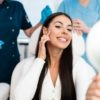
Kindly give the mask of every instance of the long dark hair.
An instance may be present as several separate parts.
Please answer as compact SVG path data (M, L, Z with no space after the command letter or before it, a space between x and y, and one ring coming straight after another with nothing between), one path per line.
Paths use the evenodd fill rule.
M64 50L61 57L60 62L59 69L59 73L61 84L61 99L59 100L76 100L76 96L75 89L73 81L72 71L73 69L72 63L73 64L72 48L72 41L66 49L64 49ZM45 63L40 75L38 83L36 92L34 98L33 96L33 100L40 100L42 85L43 81L47 71L48 67L48 63L50 60L49 51L48 53L47 45L46 48L46 56L47 54L46 58ZM63 15L70 19L70 20L72 24L72 21L70 17L66 14L65 13L57 12L59 13L55 13L51 15L50 15L44 23L41 30L39 38L39 39L38 43L40 40L40 39L43 34L43 27L47 27L48 28L53 19L58 16ZM38 55L39 43L38 44L36 51L36 58Z

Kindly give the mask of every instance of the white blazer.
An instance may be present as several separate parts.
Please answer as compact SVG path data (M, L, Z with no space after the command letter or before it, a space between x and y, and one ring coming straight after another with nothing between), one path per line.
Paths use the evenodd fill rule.
M41 71L45 62L45 61L39 58L31 57L32 58L25 59L18 64L15 69L12 76L11 85L11 89L10 100L32 100L35 94L38 82ZM82 58L79 58L77 62L72 65L74 65L73 70L73 78L75 86L77 98L77 100L85 100L86 94L87 89L92 80L92 79L95 74L95 73L91 66L86 63ZM45 77L42 85L41 100L60 100L61 96L61 86L59 77L59 74L57 78L55 88L53 85L49 71L49 68Z

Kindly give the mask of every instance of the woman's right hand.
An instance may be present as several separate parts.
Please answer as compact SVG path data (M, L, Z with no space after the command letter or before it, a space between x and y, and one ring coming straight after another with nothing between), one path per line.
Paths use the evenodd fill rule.
M47 35L43 35L41 38L40 42L39 43L39 47L38 58L40 58L44 60L45 60L46 56L46 47L45 46L46 42L50 40L49 37L48 33Z
M100 75L97 75L94 79L92 83L90 85L87 92L86 100L100 100Z

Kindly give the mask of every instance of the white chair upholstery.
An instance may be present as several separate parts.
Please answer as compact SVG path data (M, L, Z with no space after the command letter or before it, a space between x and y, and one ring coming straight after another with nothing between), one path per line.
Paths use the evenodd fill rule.
M79 35L75 32L73 32L72 35L72 40L73 52L78 55L81 56L84 54L85 50L85 43L83 38L82 35Z
M73 56L74 60L73 58L73 63L74 65L83 54L84 54L85 50L85 43L83 38L80 34L79 36L75 31L72 33L72 42L73 52Z
M31 56L35 54L37 44L38 40L38 39L40 32L42 26L39 27L39 28L35 30L35 31L32 35L30 39L29 45L28 48L28 56Z
M0 100L7 100L9 96L9 92L10 88L9 90L9 84L5 83L0 83Z

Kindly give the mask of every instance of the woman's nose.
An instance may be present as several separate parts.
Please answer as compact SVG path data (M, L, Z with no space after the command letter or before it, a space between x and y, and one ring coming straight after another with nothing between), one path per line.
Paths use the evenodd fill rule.
M63 28L63 32L61 33L66 34L67 34L67 29Z

